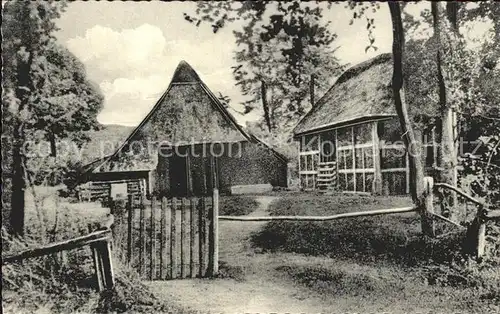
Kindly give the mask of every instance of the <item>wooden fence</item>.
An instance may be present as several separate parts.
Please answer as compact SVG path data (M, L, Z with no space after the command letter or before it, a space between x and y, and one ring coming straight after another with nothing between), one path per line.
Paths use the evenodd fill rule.
M476 236L477 246L476 255L481 258L485 251L486 221L500 218L500 210L494 210L457 188L443 183L434 183L431 177L426 177L425 203L421 206L417 206L345 213L328 216L282 216L248 217L218 216L219 198L218 190L214 189L211 195L154 199L146 202L142 197L137 203L133 195L129 195L126 210L120 213L116 212L95 231L87 235L29 250L11 256L2 256L2 264L15 262L25 259L88 246L92 249L92 253L99 291L113 288L115 280L113 270L111 251L113 242L115 252L145 278L151 280L202 277L212 276L218 273L218 221L322 221L378 215L418 212L422 218L422 232L428 236L435 236L435 220L439 219L463 228L460 224L434 212L434 193L441 189L452 191L479 207L475 219L477 225Z
M118 216L114 231L115 244L121 247L121 258L138 271L140 275L149 280L203 277L212 276L218 272L218 190L214 189L213 194L209 196L174 197L158 199L154 198L149 201L142 200L136 204L129 195L126 210Z
M69 250L81 248L86 246L90 246L94 264L98 290L101 291L113 288L115 283L112 259L111 255L111 228L114 222L114 218L111 214L106 221L95 231L87 235L55 243L52 243L38 248L30 249L14 255L2 256L2 264L17 262L29 258L38 257Z
M465 227L439 214L434 211L434 194L440 189L446 189L456 192L462 197L478 206L477 214L474 220L478 222L476 256L480 257L484 254L486 239L485 241L486 224L487 220L500 219L500 210L493 210L481 202L457 188L447 184L441 183L434 184L433 177L425 177L424 203L420 206L384 209L367 211L344 213L328 216L280 216L248 217L218 216L218 220L235 221L326 221L349 218L390 214L406 213L411 212L418 212L421 217L421 221L422 231L425 236L432 237L436 237L435 222L438 219L452 224L461 228Z

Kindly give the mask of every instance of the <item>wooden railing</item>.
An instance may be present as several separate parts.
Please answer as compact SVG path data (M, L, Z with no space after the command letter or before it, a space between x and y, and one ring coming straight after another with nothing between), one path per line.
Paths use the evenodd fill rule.
M405 207L401 208L396 208L365 211L358 212L344 213L328 216L276 216L254 217L246 217L224 216L218 216L219 220L234 221L327 221L345 218L361 217L366 216L370 216L401 213L416 212L418 209L415 207Z
M469 195L463 191L451 185L444 183L437 183L433 185L433 190L437 191L440 189L445 189L456 193L467 200L478 206L477 214L474 220L477 225L477 230L473 230L477 233L477 241L475 253L476 253L476 257L480 258L484 255L485 251L486 241L486 223L490 220L500 219L500 210L496 210L492 208L486 204ZM446 221L450 222L460 227L465 228L459 224L445 217L441 216L435 213L434 216Z
M460 228L465 229L466 227L439 214L434 211L434 194L437 189L442 188L451 190L468 200L479 206L476 219L479 223L477 239L477 257L481 257L484 253L486 240L485 233L487 220L500 219L500 210L493 210L483 203L455 187L444 183L436 183L435 185L432 177L425 177L424 205L417 206L366 211L343 213L327 216L274 216L252 217L218 216L218 220L231 221L261 222L270 221L326 221L349 218L402 213L417 212L421 215L422 232L425 236L432 237L436 237L435 226L435 221L438 219L452 224Z
M98 287L98 290L101 291L113 288L115 283L112 260L111 253L111 227L114 223L114 219L113 215L109 215L107 220L99 226L97 230L87 235L74 238L68 240L62 241L31 249L12 255L2 256L2 264L17 262L25 259L43 256L55 253L84 247L88 245L91 246Z

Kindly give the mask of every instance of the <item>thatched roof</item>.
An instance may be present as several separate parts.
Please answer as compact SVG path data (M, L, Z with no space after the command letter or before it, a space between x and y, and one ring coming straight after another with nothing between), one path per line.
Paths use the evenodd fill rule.
M392 101L392 92L390 86L392 74L392 59L391 54L381 54L381 55L352 67L343 73L335 83L315 105L311 111L307 113L294 129L295 136L307 133L311 133L331 128L339 127L345 124L360 122L366 120L396 115Z
M223 143L247 141L260 144L256 138L244 130L218 99L203 82L191 66L186 61L181 61L175 71L169 86L150 112L142 122L134 130L116 152L109 156L92 168L93 171L107 169L117 169L113 166L105 165L111 163L121 163L121 151L125 152L131 147L133 142L143 143L144 147L152 143L169 143L173 145L184 145L219 142ZM127 170L152 169L156 156L143 156L134 158L134 165L126 166ZM283 156L273 151L280 158L285 160Z

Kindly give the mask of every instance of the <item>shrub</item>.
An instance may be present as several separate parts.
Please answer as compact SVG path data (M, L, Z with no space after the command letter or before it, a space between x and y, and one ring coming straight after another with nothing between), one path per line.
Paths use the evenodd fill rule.
M220 198L219 211L219 215L238 216L247 215L251 213L258 208L259 204L257 200L253 197L249 196L225 196Z

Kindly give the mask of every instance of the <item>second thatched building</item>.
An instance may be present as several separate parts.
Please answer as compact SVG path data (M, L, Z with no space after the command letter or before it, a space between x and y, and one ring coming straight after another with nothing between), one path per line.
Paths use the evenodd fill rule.
M369 193L392 195L409 193L409 172L408 158L403 140L399 121L395 112L391 86L392 70L392 54L383 54L350 68L339 77L335 83L304 117L294 129L294 138L300 142L299 155L299 175L302 189L334 189L346 192ZM435 137L435 127L430 126L424 130L417 130L419 136L424 142L425 149L422 156L428 171L436 164L438 149L434 141L428 141Z

